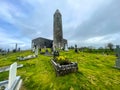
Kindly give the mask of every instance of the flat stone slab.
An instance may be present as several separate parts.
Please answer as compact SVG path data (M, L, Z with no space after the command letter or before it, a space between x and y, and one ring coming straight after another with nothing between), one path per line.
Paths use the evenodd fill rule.
M35 55L29 55L25 57L17 57L18 60L22 61L23 60L27 60L32 59L38 57Z
M0 67L0 72L9 71L10 67L11 66L7 66L3 67ZM17 64L17 68L19 68L23 67L23 64L19 64L18 66Z

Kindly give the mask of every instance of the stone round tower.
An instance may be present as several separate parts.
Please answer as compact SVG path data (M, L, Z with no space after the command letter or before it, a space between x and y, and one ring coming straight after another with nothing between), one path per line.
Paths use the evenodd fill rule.
M60 48L63 47L63 38L62 25L62 16L58 9L57 9L55 13L54 14L54 23L53 21L54 25L53 28L54 26L53 37L53 44L56 48Z

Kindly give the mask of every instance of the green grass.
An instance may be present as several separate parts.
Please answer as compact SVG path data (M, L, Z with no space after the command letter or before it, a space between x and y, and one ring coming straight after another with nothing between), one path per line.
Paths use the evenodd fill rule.
M26 51L14 53L10 53L10 54L4 56L0 56L0 67L12 64L13 62L17 62L19 64L24 64L24 67L17 70L17 75L19 75L22 77L23 81L22 90L120 90L120 70L113 67L115 64L116 57L112 55L105 55L107 56L100 54L93 54L80 52L78 54L71 50L69 52L65 52L61 51L60 54L60 55L65 56L71 60L69 61L77 62L79 67L78 72L69 74L64 76L56 77L54 69L50 62L50 59L53 57L49 57L42 55L40 55L36 58L30 60L24 61L17 61L16 58L18 56L23 56L31 54L31 52L30 51ZM8 72L2 72L4 73L0 73L0 81L8 79Z

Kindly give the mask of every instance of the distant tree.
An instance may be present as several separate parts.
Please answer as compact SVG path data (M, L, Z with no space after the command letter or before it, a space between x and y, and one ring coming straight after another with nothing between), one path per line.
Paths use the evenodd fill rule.
M17 52L16 51L16 49L13 49L13 53Z
M105 51L106 50L102 47L99 47L98 49L99 53L104 53Z
M97 48L100 50L105 49L102 47Z
M74 49L74 46L71 46L70 49Z
M113 46L115 46L111 43L108 43L107 46L110 50L113 50Z

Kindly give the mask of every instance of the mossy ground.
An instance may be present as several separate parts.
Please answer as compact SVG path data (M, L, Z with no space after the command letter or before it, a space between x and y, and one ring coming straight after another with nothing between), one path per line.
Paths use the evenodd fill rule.
M108 55L96 54L86 53L82 52L76 53L72 50L68 51L70 52L65 52L61 51L60 54L60 55L65 56L71 60L69 61L77 62L79 67L78 72L69 74L64 76L56 77L54 69L50 62L50 61L52 57L44 56L45 55L40 55L36 58L24 61L20 61L16 60L17 56L21 56L21 55L25 56L33 53L30 52L32 51L25 51L14 53L10 53L7 55L3 55L5 56L0 55L0 67L5 66L7 66L13 63L13 62L17 62L19 64L23 64L24 66L23 68L19 68L17 71L17 75L20 75L23 80L22 90L120 90L120 70L114 68L116 57L113 55ZM1 73L0 74L0 81L8 79L8 72L3 72Z

